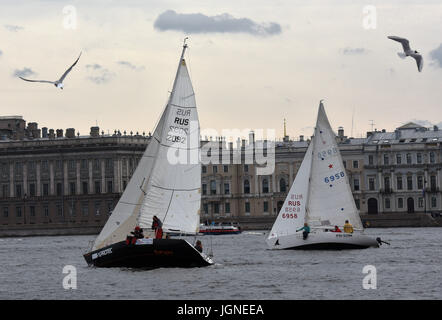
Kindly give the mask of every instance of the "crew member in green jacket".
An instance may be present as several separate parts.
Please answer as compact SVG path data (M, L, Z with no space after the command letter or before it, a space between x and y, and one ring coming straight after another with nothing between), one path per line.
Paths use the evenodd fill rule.
M297 232L303 230L304 230L303 233L303 239L306 240L308 236L308 235L310 232L310 228L307 223L304 223L304 226L297 230L295 231Z

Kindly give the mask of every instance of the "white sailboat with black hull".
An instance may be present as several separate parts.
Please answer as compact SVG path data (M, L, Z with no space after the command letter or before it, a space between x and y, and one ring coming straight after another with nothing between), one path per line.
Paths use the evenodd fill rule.
M366 236L363 232L363 226L352 195L351 190L343 163L336 141L336 137L329 123L321 99L314 135L294 181L276 220L266 240L268 246L272 249L359 249L379 246L379 240ZM342 229L346 219L353 226L354 232L350 233L340 232L330 232L336 225ZM296 232L306 224L310 227L310 232L305 240L301 232Z
M137 226L145 230L150 230L154 216L158 217L163 223L162 227L165 232L175 232L185 234L198 234L200 222L201 182L201 164L199 159L200 145L200 130L194 93L184 57L188 45L184 44L172 90L167 104L156 127L151 139L131 179L109 219L96 239L92 248L84 257L88 264L100 267L141 267L145 268L168 267L201 267L213 264L212 258L199 251L185 239L165 239L141 238L130 244L126 244L126 237Z

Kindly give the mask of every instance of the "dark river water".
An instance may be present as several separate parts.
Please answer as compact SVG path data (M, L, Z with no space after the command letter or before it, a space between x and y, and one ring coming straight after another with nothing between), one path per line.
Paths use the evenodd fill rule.
M197 237L202 240L205 251L212 247L216 264L210 267L186 269L176 268L164 268L152 270L134 270L123 268L104 269L88 267L82 256L93 236L28 237L0 239L0 299L198 299L268 300L273 299L293 300L304 299L442 299L442 228L393 228L389 229L367 229L366 233L392 243L376 249L337 251L273 251L266 248L264 231L246 231L239 235L205 236ZM63 269L67 264L76 267L77 289L63 289ZM376 269L376 289L363 289L363 279L368 275L362 272L365 265L373 265ZM188 237L189 242L194 242L194 237Z

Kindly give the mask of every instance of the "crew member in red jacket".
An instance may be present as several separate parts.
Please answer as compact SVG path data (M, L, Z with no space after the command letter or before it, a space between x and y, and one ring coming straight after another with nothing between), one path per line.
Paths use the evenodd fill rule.
M162 239L163 232L162 227L162 223L160 219L156 216L153 216L152 229L155 230L155 239Z

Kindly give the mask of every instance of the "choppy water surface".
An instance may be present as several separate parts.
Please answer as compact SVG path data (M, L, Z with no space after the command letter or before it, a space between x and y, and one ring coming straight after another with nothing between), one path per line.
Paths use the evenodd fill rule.
M264 231L244 232L239 235L201 236L205 250L210 248L211 240L216 264L210 267L186 269L176 268L164 268L153 270L134 270L123 268L104 269L88 267L82 256L88 244L96 236L77 236L6 238L0 239L0 299L7 299L267 299L442 299L442 228L394 228L390 229L367 229L366 233L390 242L390 246L385 245L377 249L338 251L275 251L266 249ZM362 281L365 276L362 272L364 265L374 265L377 271L377 290L363 290ZM62 271L65 265L74 265L77 270L77 290L63 290L62 282L65 275ZM194 242L194 237L188 237L189 242Z

